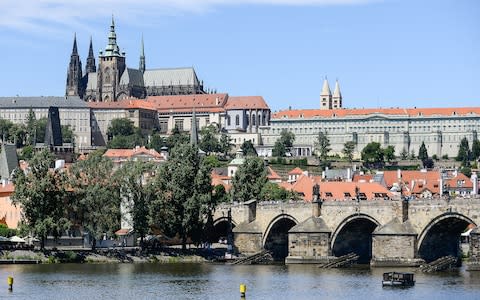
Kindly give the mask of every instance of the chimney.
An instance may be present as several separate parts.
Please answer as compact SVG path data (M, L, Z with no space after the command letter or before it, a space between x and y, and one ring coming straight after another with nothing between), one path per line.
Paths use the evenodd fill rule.
M352 172L351 168L347 168L347 182L351 182L352 180Z
M440 196L443 195L444 191L444 181L442 175L440 175L439 184L439 192Z
M400 181L402 177L401 173L401 169L397 169L397 180Z
M472 186L472 195L476 195L479 194L479 184L477 175L474 171L471 176Z

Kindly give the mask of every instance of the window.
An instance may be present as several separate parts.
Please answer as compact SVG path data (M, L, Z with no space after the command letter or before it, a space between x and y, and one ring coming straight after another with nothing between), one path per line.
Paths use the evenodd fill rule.
M160 120L159 122L159 126L160 128L159 129L161 133L166 133L168 129L168 120Z
M230 126L231 125L231 121L230 116L227 115L226 120L227 118L227 126Z
M239 115L236 115L235 121L235 125L238 126L240 125L240 120Z
M254 114L252 117L252 125L255 126L256 124L256 118Z
M330 192L326 192L326 197L333 197L333 194Z
M184 120L182 119L178 119L176 120L175 121L175 127L180 131L184 131Z
M351 194L349 192L345 192L344 195L344 197L351 197Z

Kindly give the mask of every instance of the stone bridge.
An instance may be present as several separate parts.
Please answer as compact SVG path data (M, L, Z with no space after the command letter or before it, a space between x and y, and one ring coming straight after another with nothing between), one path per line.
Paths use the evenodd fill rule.
M447 255L460 256L460 235L472 224L476 226L480 224L480 198L460 199L437 199L404 201L396 200L353 201L331 201L307 203L263 202L250 201L245 203L221 206L217 208L214 217L216 237L227 236L229 231L229 212L233 229L233 245L236 252L248 255L267 249L273 252L275 258L281 260L286 258L286 263L321 263L342 255L353 252L358 253L361 262L369 262L373 265L399 265L412 266ZM473 251L479 252L478 245Z

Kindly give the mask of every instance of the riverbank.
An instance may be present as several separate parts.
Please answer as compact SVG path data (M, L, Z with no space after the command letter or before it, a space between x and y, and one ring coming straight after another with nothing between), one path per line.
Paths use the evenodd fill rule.
M47 250L43 251L35 250L6 250L0 251L0 260L2 264L41 263L45 264L52 263L199 263L216 261L215 260L222 253L215 250L199 249L191 249L185 250L168 248L154 253L145 254L134 250L127 251L120 249L115 249L91 251L80 250L54 251Z

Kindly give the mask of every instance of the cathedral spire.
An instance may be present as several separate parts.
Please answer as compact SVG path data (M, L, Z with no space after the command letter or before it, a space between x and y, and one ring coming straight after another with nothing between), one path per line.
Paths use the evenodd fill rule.
M93 49L92 41L92 37L90 37L90 40L89 51L86 63L86 71L85 69L86 74L96 72L96 67L94 54Z
M120 52L119 46L117 45L115 28L115 24L113 15L112 14L112 19L110 27L110 31L108 37L108 44L106 47L105 52L105 56L122 56Z
M342 96L341 94L338 80L336 80L335 88L334 91L332 99L332 102L333 108L342 108Z
M145 63L145 59L144 46L144 42L143 35L142 33L141 46L141 52L139 65L139 69L143 74L145 71L146 66Z
M76 33L74 33L74 40L72 52L72 56L77 55L78 55L77 44L76 37Z
M78 96L83 97L82 84L81 86L82 74L82 68L80 58L78 54L77 44L76 37L75 33L71 57L67 73L66 92L66 96Z
M323 85L321 95L324 96L331 96L331 89L330 91L328 80L326 76L323 83Z
M320 108L323 109L332 109L332 95L330 90L328 80L326 76L325 78L320 96Z

